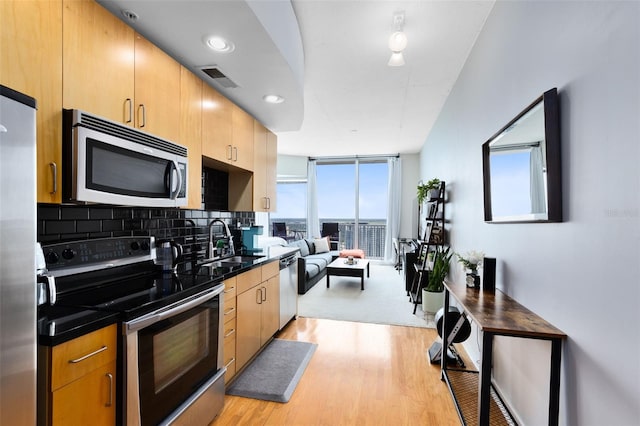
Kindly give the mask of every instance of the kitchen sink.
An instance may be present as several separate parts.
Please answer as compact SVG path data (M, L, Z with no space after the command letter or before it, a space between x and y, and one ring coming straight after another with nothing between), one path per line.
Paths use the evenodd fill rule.
M256 260L264 258L264 256L242 255L244 256L235 256L217 260L213 261L204 261L200 266L205 266L217 268L247 266L251 264Z
M252 262L256 260L264 258L264 256L250 255L243 255L239 256L235 256L223 259L220 260L223 262L236 262L243 263Z

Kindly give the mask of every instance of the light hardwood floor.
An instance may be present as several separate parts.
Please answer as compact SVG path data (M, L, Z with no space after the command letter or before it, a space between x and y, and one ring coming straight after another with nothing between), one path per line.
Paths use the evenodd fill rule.
M440 380L439 367L429 363L426 352L438 335L434 329L383 325L318 319L300 318L291 322L276 338L318 343L318 347L289 402L284 404L231 396L226 396L224 410L210 426L229 425L428 425L460 425L459 420L450 395L445 384Z

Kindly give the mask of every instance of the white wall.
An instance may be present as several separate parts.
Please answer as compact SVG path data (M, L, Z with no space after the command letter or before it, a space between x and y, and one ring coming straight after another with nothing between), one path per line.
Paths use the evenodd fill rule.
M586 1L497 1L446 104L420 155L421 179L436 176L447 181L449 197L447 215L451 221L450 242L456 253L477 248L498 259L497 286L515 299L565 332L569 336L563 348L562 385L560 423L568 425L607 425L628 426L640 424L640 332L638 321L640 296L640 2ZM546 90L557 86L560 95L564 210L565 222L556 224L484 224L483 219L481 144ZM496 342L495 379L525 425L539 425L547 423L548 369L549 345L543 342L501 339ZM479 347L475 334L464 345L476 360ZM456 263L453 279L462 280L462 268Z

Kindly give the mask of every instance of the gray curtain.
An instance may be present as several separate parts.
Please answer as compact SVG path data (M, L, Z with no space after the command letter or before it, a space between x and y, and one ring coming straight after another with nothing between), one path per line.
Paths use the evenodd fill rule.
M401 190L401 181L402 177L401 160L399 157L395 157L387 159L388 167L388 200L385 239L385 247L384 262L395 263L395 254L393 244L393 238L399 238L400 228Z
M318 212L317 189L316 160L309 160L307 170L307 238L315 238L320 236L320 232Z

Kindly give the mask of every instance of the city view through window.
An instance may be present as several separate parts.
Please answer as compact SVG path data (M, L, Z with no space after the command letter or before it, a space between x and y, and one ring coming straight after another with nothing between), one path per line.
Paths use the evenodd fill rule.
M338 249L360 248L364 250L368 258L379 259L384 258L384 249L388 195L388 169L386 161L370 162L353 161L345 163L317 165L317 188L318 214L321 230L322 223L329 222L338 223L339 233ZM307 237L306 224L307 186L306 182L284 183L278 183L277 202L278 210L270 215L270 222L286 222L287 239L298 239Z

